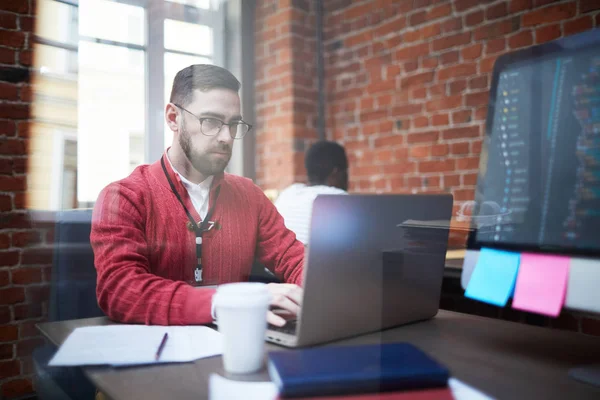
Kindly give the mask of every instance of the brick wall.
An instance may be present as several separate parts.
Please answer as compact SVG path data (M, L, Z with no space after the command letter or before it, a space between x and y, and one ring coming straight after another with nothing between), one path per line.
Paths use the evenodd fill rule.
M304 175L304 148L316 140L317 89L315 57L316 47L314 2L307 0L265 0L257 2L255 31L256 95L256 153L259 160L256 165L256 177L259 184L266 188L279 188L287 186Z
M34 3L30 0L3 0L0 4L0 398L18 398L33 393L31 351L44 342L34 325L46 315L46 301L48 297L49 263L50 251L44 246L48 233L46 229L34 229L25 207L27 180L28 117L32 93L30 82L30 70L32 63L32 36L34 21Z

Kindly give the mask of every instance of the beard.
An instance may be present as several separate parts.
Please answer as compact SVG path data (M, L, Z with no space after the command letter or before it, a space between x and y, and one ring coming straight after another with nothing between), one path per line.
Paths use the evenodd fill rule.
M224 143L219 143L214 147L201 152L194 149L191 139L191 135L185 126L185 123L182 123L181 130L179 137L179 143L184 153L194 168L204 176L206 177L218 174L223 173L229 162L231 157L231 146ZM224 157L214 152L228 153L228 156ZM200 132L198 134L203 135Z

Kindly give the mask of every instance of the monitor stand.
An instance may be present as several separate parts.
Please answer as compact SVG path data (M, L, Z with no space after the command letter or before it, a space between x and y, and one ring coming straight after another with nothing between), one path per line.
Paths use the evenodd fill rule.
M600 364L592 364L590 365L572 368L569 371L569 376L575 380L595 386L600 388Z

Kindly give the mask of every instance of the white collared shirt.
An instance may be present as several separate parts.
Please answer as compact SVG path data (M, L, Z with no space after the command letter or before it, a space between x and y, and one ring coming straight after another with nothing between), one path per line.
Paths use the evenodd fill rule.
M309 186L300 183L296 183L283 190L275 202L275 206L284 219L285 226L296 234L297 239L305 245L308 245L313 203L318 194L335 194L346 195L347 191L333 187L322 185Z
M205 219L208 212L209 204L209 195L211 186L214 176L210 176L200 183L196 184L190 181L182 175L175 169L168 156L165 158L167 158L174 172L178 175L187 191L197 212L202 220Z

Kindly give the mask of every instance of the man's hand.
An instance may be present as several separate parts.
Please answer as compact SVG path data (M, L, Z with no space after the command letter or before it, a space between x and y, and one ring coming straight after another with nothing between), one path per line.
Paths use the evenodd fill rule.
M299 314L301 306L303 294L302 288L294 284L279 284L269 283L267 287L272 297L271 302L271 306L281 309L292 315L296 316ZM286 322L285 319L277 315L272 311L268 311L267 318L267 323L277 326L284 326Z

